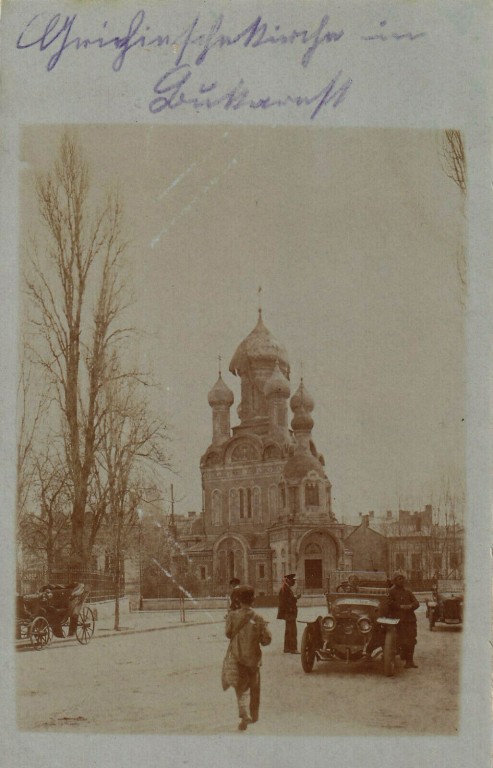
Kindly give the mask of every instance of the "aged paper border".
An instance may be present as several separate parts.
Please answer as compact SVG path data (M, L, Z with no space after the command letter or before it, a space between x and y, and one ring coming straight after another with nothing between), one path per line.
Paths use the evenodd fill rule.
M490 715L489 689L490 667L491 422L491 187L490 180L491 146L488 75L491 63L486 43L492 20L486 3L447 2L413 3L413 18L437 25L441 18L440 32L451 48L436 46L431 83L424 88L413 80L418 73L396 69L407 88L399 101L391 75L398 63L388 58L388 72L381 72L382 82L373 83L378 110L369 101L340 113L328 115L324 124L423 127L460 127L465 133L471 184L468 198L470 293L467 311L468 384L468 475L467 572L468 598L464 644L461 734L457 737L329 738L250 738L246 750L234 738L49 736L16 733L13 700L14 669L9 630L12 616L9 586L14 571L11 556L14 467L15 358L16 290L18 283L16 259L18 240L16 222L18 127L29 122L122 122L132 120L153 123L136 102L132 109L122 98L112 105L86 91L87 83L72 68L62 81L63 91L42 91L45 81L40 72L21 72L12 41L19 25L17 15L26 16L25 3L12 1L4 6L1 26L3 91L2 96L3 147L2 168L2 336L2 500L4 531L1 544L3 585L0 606L2 612L1 643L3 746L1 764L32 765L131 765L143 759L172 765L243 765L255 761L262 765L297 765L303 760L319 766L333 760L351 767L363 763L367 765L485 765L489 749ZM368 2L347 6L348 18L380 10L406 22L410 4L381 4ZM265 3L289 18L297 4ZM130 88L142 85L142 71L128 73ZM388 110L381 111L382 91L387 86L394 100L388 103ZM445 103L441 96L441 86L449 95L455 86L457 101ZM194 11L214 4L193 2L185 7ZM449 52L457 44L461 52L452 66ZM355 72L363 66L358 51L354 51ZM76 5L95 13L98 4L80 4ZM274 68L268 76L278 81L284 75ZM248 4L236 2L215 4L228 7ZM216 116L205 116L203 122L215 121ZM51 1L35 5L54 7ZM255 123L249 115L244 122ZM312 10L316 3L305 3Z

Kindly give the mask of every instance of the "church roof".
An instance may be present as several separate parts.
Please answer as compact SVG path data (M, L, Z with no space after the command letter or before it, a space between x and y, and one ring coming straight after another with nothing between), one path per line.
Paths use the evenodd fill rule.
M236 375L240 375L249 369L250 366L263 361L273 364L278 361L281 369L289 377L289 361L286 349L272 334L263 323L261 311L259 309L259 316L258 321L255 327L247 337L239 344L231 360L229 368L230 372Z
M314 471L321 477L325 477L323 468L319 461L312 454L304 453L296 453L291 457L289 458L284 468L283 473L285 479L303 479L310 471Z

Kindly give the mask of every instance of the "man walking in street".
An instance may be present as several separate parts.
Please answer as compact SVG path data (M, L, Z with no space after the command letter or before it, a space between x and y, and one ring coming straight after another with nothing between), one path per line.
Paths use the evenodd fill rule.
M293 590L296 580L296 574L292 573L284 576L282 586L279 595L278 611L277 618L285 620L284 653L298 653L297 648L297 627L296 623L297 613L297 603L298 597Z
M389 608L392 616L399 619L399 623L397 626L397 638L401 659L405 661L405 668L418 668L414 661L414 650L417 640L417 623L415 613L416 609L419 607L419 603L413 593L409 590L404 588L405 577L402 572L396 571L393 575L392 579L393 585L389 591Z
M226 618L225 634L230 640L230 644L227 654L227 671L223 668L223 676L227 676L223 683L223 688L232 685L235 689L240 717L239 730L246 730L249 723L257 722L259 715L260 691L260 670L262 653L260 646L270 645L271 635L267 627L267 622L259 615L253 611L252 606L254 599L254 590L252 586L244 585L236 588L236 596L239 602L239 608L235 610L230 610ZM248 707L248 691L250 691L250 699Z

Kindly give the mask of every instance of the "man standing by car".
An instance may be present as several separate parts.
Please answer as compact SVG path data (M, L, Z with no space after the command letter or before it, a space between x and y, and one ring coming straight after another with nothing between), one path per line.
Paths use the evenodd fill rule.
M296 580L296 574L292 573L284 576L282 586L279 595L278 613L276 618L285 620L284 653L298 653L297 648L297 627L296 623L297 611L297 603L298 597L294 592L293 588Z
M419 607L419 603L413 593L409 590L404 588L405 575L400 571L396 571L393 575L392 579L393 585L389 591L389 608L392 615L399 619L399 623L397 626L397 639L400 650L400 656L405 662L405 668L417 668L413 658L414 654L414 650L417 640L417 623L415 613L416 609Z

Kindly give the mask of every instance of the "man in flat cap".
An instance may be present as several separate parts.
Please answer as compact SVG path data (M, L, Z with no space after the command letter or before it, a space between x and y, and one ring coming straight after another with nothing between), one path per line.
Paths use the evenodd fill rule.
M392 615L399 619L399 623L397 626L397 638L401 659L405 661L405 668L418 668L414 661L414 650L417 640L417 625L415 611L419 607L419 603L413 593L404 587L405 575L400 571L396 571L392 577L393 586L389 589L389 608Z
M262 653L260 646L265 646L271 643L271 635L268 629L266 621L258 614L253 611L252 606L254 599L254 588L248 585L236 586L236 597L239 602L239 608L228 613L226 619L225 635L231 640L227 655L228 662L223 668L223 690L232 685L236 692L240 721L237 729L242 731L246 730L249 723L257 722L259 715L260 693L260 670ZM250 695L248 702L248 691Z
M296 573L291 573L284 576L283 581L279 595L278 611L277 618L285 620L284 653L298 653L297 648L297 626L296 622L297 612L297 603L298 597L294 592L294 588L296 580Z

